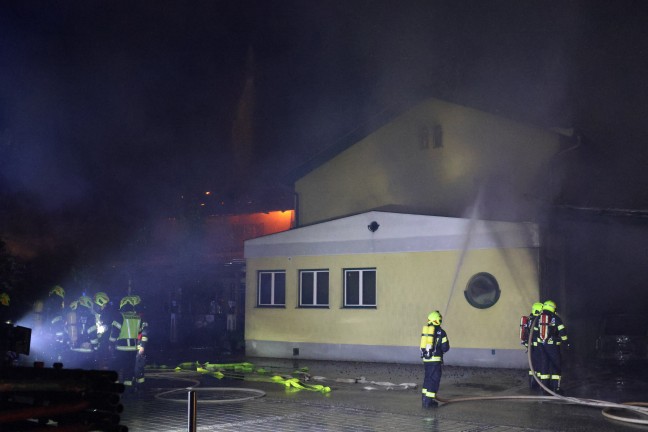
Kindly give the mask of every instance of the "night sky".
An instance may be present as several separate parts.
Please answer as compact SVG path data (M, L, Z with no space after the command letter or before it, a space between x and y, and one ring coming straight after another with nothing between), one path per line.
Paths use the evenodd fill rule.
M57 244L74 243L91 235L95 242L120 241L155 218L185 214L207 190L211 192L210 212L227 212L263 208L276 209L290 202L290 184L285 182L291 171L390 107L412 104L426 97L436 97L543 127L577 128L587 139L588 147L583 153L581 181L572 185L572 204L584 206L648 210L648 138L647 31L648 3L640 1L472 2L404 1L226 1L177 2L157 1L4 1L0 7L0 237L47 239Z

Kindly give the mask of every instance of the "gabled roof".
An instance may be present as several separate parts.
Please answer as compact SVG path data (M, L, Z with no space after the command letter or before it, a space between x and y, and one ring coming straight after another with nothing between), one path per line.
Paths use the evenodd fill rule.
M522 120L503 116L498 112L493 112L474 106L470 106L434 97L421 96L395 102L383 108L367 118L364 122L357 124L355 128L328 145L304 163L291 170L287 175L286 180L291 184L325 163L355 144L403 114L413 109L426 101L434 100L479 111L520 123L527 123ZM574 137L574 129L552 127L536 125L554 132L564 137Z
M305 256L372 253L393 253L473 249L508 248L539 248L539 234L536 224L475 220L467 219L371 211L245 241L244 252L246 258L253 258L283 256ZM378 228L372 232L368 226L376 221Z
M356 125L354 129L345 134L332 143L328 143L328 145L304 163L298 166L288 173L287 179L291 184L302 177L377 130L387 124L398 116L412 108L425 99L421 97L415 100L397 102L384 108L372 115L365 121Z

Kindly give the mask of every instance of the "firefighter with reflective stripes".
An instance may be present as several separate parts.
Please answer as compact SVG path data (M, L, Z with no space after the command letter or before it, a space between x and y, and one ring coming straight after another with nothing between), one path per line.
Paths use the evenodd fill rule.
M104 369L108 368L111 362L111 358L109 337L111 328L110 327L111 323L115 317L111 305L109 296L103 291L95 294L93 307L95 315L95 337L93 340L94 346L97 353L97 368Z
M90 297L83 295L78 300L71 302L66 324L68 333L68 341L70 349L74 354L74 366L81 368L94 368L95 352L95 348L96 344L93 342L97 332L92 330L95 325L95 317L92 305L92 301Z
M56 285L49 291L48 312L48 318L50 337L52 340L52 356L55 361L61 361L65 346L66 340L65 324L66 320L65 313L65 290L60 285Z
M556 306L555 302L551 300L546 300L543 305L543 310L539 317L535 330L539 331L538 332L537 342L541 355L540 378L543 384L555 393L562 394L560 386L561 378L561 360L560 345L569 343L566 329L562 320L556 313Z
M534 320L538 319L543 310L543 303L537 302L532 305L532 309L530 315L521 317L520 328L520 334L521 344L530 350L531 364L533 369L529 368L529 386L532 391L539 387L534 377L534 370L536 375L540 380L541 355L537 340L538 336L538 332L534 328ZM529 346L529 338L531 332L531 346Z
M131 295L123 298L120 302L121 321L117 320L113 321L110 335L110 342L114 344L115 354L120 381L125 385L128 391L135 391L137 386L144 383L144 371L145 361L144 350L148 340L147 335L147 323L143 322L141 315L136 310L136 306L141 303L140 297L136 295Z
M427 323L422 328L420 347L421 357L423 361L425 374L422 389L422 404L423 408L437 407L436 394L438 391L442 373L443 354L450 349L449 343L446 332L441 327L442 317L439 311L435 311L428 314Z

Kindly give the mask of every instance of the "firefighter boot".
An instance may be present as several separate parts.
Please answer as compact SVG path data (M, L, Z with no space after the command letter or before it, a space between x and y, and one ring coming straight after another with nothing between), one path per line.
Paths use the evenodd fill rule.
M438 406L438 402L433 398L423 395L422 400L422 406L427 409L429 408L433 408Z
M529 389L532 391L538 390L539 388L539 386L535 379L536 378L532 375L529 375Z

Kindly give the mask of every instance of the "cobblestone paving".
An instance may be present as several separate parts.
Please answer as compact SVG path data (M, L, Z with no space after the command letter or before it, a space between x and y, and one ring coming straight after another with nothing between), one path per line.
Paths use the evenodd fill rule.
M369 410L293 402L261 398L241 402L219 403L197 403L197 431L265 432L278 431L346 431L351 432L374 431L391 431L404 430L409 431L478 432L482 431L497 432L537 431L533 429L479 424L435 418L433 414L419 416L377 412ZM187 402L183 403L157 399L134 399L125 403L127 407L122 414L121 424L128 426L131 432L163 432L188 431L187 415L188 409Z

